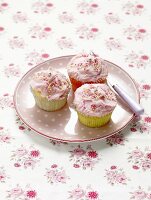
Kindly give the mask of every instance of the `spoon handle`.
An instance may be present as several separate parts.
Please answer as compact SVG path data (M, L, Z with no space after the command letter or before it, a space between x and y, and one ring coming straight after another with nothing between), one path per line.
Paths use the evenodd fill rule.
M112 86L113 88L119 95L129 106L132 111L137 115L140 115L144 113L144 109L134 100L119 86L116 84Z

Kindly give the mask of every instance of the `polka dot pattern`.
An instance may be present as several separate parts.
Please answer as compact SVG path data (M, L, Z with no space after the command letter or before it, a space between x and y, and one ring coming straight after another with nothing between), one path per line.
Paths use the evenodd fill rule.
M113 117L112 121L108 124L99 128L89 128L81 124L78 119L76 112L72 109L72 113L67 105L62 109L58 111L54 112L47 112L37 107L34 102L34 98L30 91L29 82L33 74L34 73L39 70L46 69L50 66L56 69L59 65L59 69L67 74L64 67L68 65L67 64L72 57L68 57L64 57L47 61L47 62L41 64L29 71L23 78L18 86L17 91L15 95L15 99L17 107L17 110L20 116L24 116L23 121L28 125L36 131L48 137L65 141L70 140L71 142L93 140L104 137L108 135L112 134L120 129L128 123L131 119L133 115L125 110L119 106L115 109L113 113ZM125 86L127 90L135 91L133 93L137 95L135 97L138 101L138 93L136 89L132 79L128 76L127 76L126 72L117 66L113 64L108 62L107 64L111 67L109 72L113 82L114 81ZM121 118L117 118L118 114L122 110L123 116L121 121ZM113 123L115 117L117 124ZM28 99L25 98L28 97Z

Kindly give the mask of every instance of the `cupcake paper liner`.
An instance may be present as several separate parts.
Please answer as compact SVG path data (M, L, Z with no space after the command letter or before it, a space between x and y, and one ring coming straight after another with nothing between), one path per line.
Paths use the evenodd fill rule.
M33 90L32 88L32 92L34 96L35 100L36 103L38 107L46 111L55 111L60 109L66 104L67 100L67 98L62 99L58 100L49 100L45 97L42 97L39 91Z
M99 127L104 125L108 123L111 117L111 114L113 113L110 113L101 117L99 117L87 116L77 111L78 117L80 122L86 126L96 128L94 127Z

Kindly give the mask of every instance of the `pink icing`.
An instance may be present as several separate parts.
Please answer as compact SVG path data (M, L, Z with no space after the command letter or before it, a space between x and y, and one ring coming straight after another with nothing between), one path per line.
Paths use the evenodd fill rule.
M88 54L86 53L81 53L73 57L69 63L67 69L69 76L78 80L85 82L89 82L94 81L94 82L100 79L101 79L105 80L108 74L107 66L106 65L103 59L102 59L97 55L96 55L92 52Z
M66 77L66 76L57 71L51 70L53 69L49 69L47 70L43 70L38 72L34 74L33 78L30 83L31 88L36 90L40 92L42 96L47 98L49 100L63 99L63 98L67 97L68 94L70 90L70 86L69 82Z
M77 89L75 92L74 102L73 102L77 111L88 116L93 116L100 117L105 115L108 114L113 111L117 103L115 94L114 94L108 86L104 84L84 84L84 85Z

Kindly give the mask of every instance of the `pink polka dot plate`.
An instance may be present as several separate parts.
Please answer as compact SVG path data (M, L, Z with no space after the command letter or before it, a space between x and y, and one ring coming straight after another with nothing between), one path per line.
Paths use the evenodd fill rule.
M110 122L104 126L97 128L89 128L81 124L78 120L77 115L74 109L70 107L66 104L66 106L60 110L55 112L47 112L40 109L36 106L32 93L31 93L29 84L33 74L39 70L46 69L50 66L54 68L67 75L66 68L67 64L72 57L71 55L69 56L65 56L54 58L42 63L31 69L25 74L19 82L16 88L14 95L14 102L17 113L22 121L30 128L37 133L50 139L67 142L84 142L96 140L105 138L114 134L124 129L135 117L133 113L118 99L118 104L113 112ZM139 92L135 83L128 73L118 66L108 61L104 61L107 63L109 70L109 75L114 83L120 85L138 102L140 101L139 96Z

